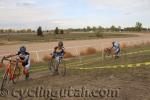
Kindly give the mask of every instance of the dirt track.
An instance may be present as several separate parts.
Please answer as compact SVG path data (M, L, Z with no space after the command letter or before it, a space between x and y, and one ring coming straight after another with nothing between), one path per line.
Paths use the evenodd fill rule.
M132 44L130 43L135 44L136 44L144 42L150 41L150 34L146 33L148 34L144 33L145 34L139 33L132 33L135 34L139 35L138 37L134 37L122 38L116 38L100 39L86 40L82 40L68 41L64 41L64 44L66 48L69 47L75 46L79 46L90 45L101 46L101 43L104 47L107 46L111 45L111 42L116 40L117 41L124 42L130 45ZM46 50L51 49L58 44L56 43L58 42L49 42L47 43L25 43L12 45L8 45L0 46L0 54L16 52L20 46L25 45L28 49L29 51L33 51Z

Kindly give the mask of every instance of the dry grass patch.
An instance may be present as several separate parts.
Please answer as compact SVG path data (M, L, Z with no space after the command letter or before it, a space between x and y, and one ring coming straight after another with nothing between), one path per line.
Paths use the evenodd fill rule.
M64 58L71 58L75 57L72 53L68 52L65 52Z
M49 55L45 55L43 58L43 61L47 61L46 62L52 59L53 58Z
M80 54L82 56L89 55L97 53L97 50L94 48L90 47L88 48L84 51L81 51Z

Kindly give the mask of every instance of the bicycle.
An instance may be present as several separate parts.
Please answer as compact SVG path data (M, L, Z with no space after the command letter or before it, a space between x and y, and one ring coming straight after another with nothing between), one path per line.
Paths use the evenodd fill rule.
M53 58L50 60L49 59L48 66L49 69L51 74L52 73L54 76L56 68L58 68L58 74L62 75L60 76L65 76L66 74L66 68L65 61L64 61L62 56L60 56Z
M2 85L1 83L1 88L0 89L3 90L7 83L9 83L10 81L14 82L12 83L15 84L17 79L18 79L21 74L21 68L19 66L19 62L21 62L21 60L17 59L16 60L12 60L12 58L10 58L14 56L9 56L6 57L4 56L1 61L2 66L3 65L5 65L4 62L5 61L9 61L7 65L6 66L6 70L3 76Z
M110 48L105 48L104 51L104 58L106 58L106 56L112 56L112 59L114 54L112 49Z
M119 56L117 56L114 50L115 49L109 48L105 48L104 51L104 60L106 57L107 55L107 57L112 56L112 58L116 59L121 57Z

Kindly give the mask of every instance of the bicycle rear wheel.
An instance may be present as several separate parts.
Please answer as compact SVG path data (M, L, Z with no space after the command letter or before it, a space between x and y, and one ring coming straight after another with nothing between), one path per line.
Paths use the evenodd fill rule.
M58 69L59 73L61 76L65 76L66 74L67 69L66 71L66 65L64 60L63 60L57 65L59 65Z
M18 78L19 80L19 76L21 75L21 69L17 66L14 70L13 79L14 77L14 81L15 83Z

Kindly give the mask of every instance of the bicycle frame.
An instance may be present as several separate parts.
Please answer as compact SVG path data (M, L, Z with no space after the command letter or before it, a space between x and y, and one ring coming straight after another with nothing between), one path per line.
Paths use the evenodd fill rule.
M62 56L57 56L59 57L55 57L55 59L59 64L63 58Z
M7 78L9 78L9 81L12 81L13 83L15 83L14 79L16 78L15 72L17 68L19 68L19 71L20 71L20 69L18 65L19 62L21 62L20 60L12 60L12 59L9 59L9 57L3 57L2 61L1 62L3 64L4 61L10 61L6 64L6 70L3 76L3 81L2 81L1 89L3 89L8 79ZM14 65L14 67L12 68L12 65ZM18 62L18 61L20 61ZM11 58L11 57L10 57ZM20 72L19 72L20 73ZM17 76L18 76L18 75Z
M108 55L106 56L112 56L113 59L114 52L113 54L113 50L109 48L105 48L104 51L104 56Z
M64 62L63 62L63 57L62 56L60 56L53 58L50 60L50 63L49 63L51 67L48 68L52 71L52 73L55 73L55 70L58 70L60 72L60 68L62 70L61 72L63 75L62 76L64 76L66 72L66 68ZM62 67L61 65L62 65L62 62L63 62L63 65L64 67ZM55 62L55 63L54 63ZM61 67L60 66L61 66ZM63 69L63 70L62 69Z

